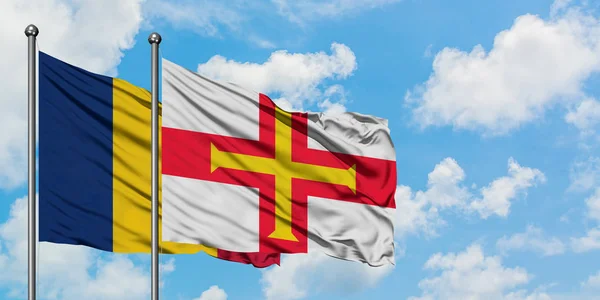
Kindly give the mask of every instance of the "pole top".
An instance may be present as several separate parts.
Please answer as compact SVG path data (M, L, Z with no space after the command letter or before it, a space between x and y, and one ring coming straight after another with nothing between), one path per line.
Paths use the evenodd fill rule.
M151 44L160 44L162 40L162 39L159 33L154 32L152 33L151 33L148 39L148 42Z
M31 24L27 26L24 32L27 37L33 36L35 37L39 34L39 30L38 29L35 25Z

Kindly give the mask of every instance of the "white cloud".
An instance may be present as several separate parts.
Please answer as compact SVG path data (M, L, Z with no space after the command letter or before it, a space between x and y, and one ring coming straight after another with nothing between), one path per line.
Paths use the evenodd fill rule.
M497 256L485 256L480 245L472 244L464 251L457 254L453 253L443 254L439 253L433 254L425 264L424 269L440 272L437 276L426 278L419 282L419 287L423 292L421 297L413 297L409 299L445 299L449 300L460 299L548 299L545 294L537 292L529 295L524 291L512 291L517 287L527 284L533 276L520 266L512 268L503 266L501 258Z
M565 252L565 244L556 237L546 237L542 230L540 228L529 225L524 233L519 233L515 234L510 237L504 236L497 241L496 246L502 252L506 252L516 250L527 250L537 252L544 256L551 256L561 254Z
M253 18L268 18L274 15L284 16L288 21L304 27L307 21L337 17L352 13L358 13L400 1L400 0L311 0L299 1L277 0L265 1L229 0L225 2L216 0L147 0L144 6L144 14L148 19L145 25L152 27L156 21L165 20L176 28L190 30L205 36L220 37L227 31L237 34L257 46L266 49L276 48L274 43L261 37L254 33Z
M329 99L325 99L324 101L318 104L318 106L324 113L333 115L336 114L341 114L345 112L346 112L346 108L343 104L338 102L338 103L331 102Z
M213 285L207 290L202 293L200 297L193 299L196 300L227 300L227 296L226 292L222 289L215 285Z
M203 75L216 80L232 82L261 93L265 93L273 98L273 94L279 94L281 98L278 103L286 102L296 110L302 110L304 104L312 105L318 100L324 101L343 92L339 85L324 87L324 80L340 80L352 75L353 71L357 68L356 57L350 48L342 44L335 43L331 45L331 55L322 52L310 53L290 53L286 51L276 51L272 53L268 60L261 64L248 62L242 63L227 59L219 55L214 56L206 62L198 66L198 72ZM324 93L321 88L328 88Z
M65 0L34 0L25 2L18 0L2 0L0 4L0 38L5 45L12 45L0 48L0 69L11 71L0 72L0 89L4 95L0 99L0 105L3 109L3 116L0 120L0 128L4 128L0 139L0 188L13 188L23 183L26 179L27 131L27 40L24 34L25 27L32 22L41 30L38 39L39 50L94 72L112 75L116 75L116 67L120 61L124 50L131 48L134 44L134 37L137 33L142 20L141 7L142 0L73 1ZM105 17L110 15L110 23Z
M408 234L422 232L427 236L437 236L436 229L446 224L439 216L440 210L447 209L454 207L464 207L470 196L468 189L461 184L465 177L464 171L453 158L446 158L434 167L433 171L428 174L427 190L412 193L411 188L407 186L398 186L396 192L397 215L395 225L395 231L398 237L402 237Z
M585 236L579 237L575 237L571 238L571 246L574 252L579 253L587 252L589 251L600 250L600 227L596 227L588 230ZM594 193L589 196L585 201L586 207L586 217L591 220L596 222L597 225L600 225L600 187L597 187Z
M85 281L65 281L61 280L60 285L54 282L54 288L57 289L62 285L62 291L57 290L58 293L62 292L62 299L144 299L148 297L150 287L150 283L147 272L139 266L135 266L132 261L121 256L114 255L110 261L105 261L98 258L96 267L98 270L96 274L88 275ZM80 286L74 287L79 282Z
M100 252L87 247L47 243L39 243L38 282L38 288L41 298L62 299L124 299L148 299L150 290L150 280L147 266L137 265L125 255L99 255ZM0 225L0 286L8 288L11 294L17 296L25 296L27 280L27 197L16 200L11 207L9 219ZM174 261L172 260L161 266L163 277L174 270Z
M440 216L440 212L450 209L454 209L467 214L475 212L479 213L480 217L485 219L492 215L505 217L509 214L512 201L516 198L519 192L526 195L525 191L536 183L544 181L544 175L540 170L521 166L511 157L508 161L508 175L496 179L478 191L481 196L476 196L468 186L463 183L466 175L464 171L453 158L444 158L428 176L427 190L413 193L409 186L398 186L396 192L397 216L395 224L395 232L401 237L407 234L413 234L421 232L428 236L436 236L436 229L447 224Z
M555 299L554 297L544 292L541 292L535 291L532 293L528 293L528 292L524 290L519 290L521 291L513 292L509 293L502 298L504 300L550 300Z
M453 48L445 48L436 55L433 64L433 73L425 83L408 92L405 98L406 102L413 107L414 121L422 127L450 125L457 129L479 131L486 135L498 135L505 134L536 119L542 118L546 110L557 104L563 105L586 99L582 87L585 81L594 73L600 70L600 22L594 17L584 14L583 10L565 6L567 2L559 0L554 7L555 14L548 20L529 14L517 17L512 27L497 34L494 40L493 48L487 53L481 45L475 46L470 53Z
M495 214L502 217L506 217L509 213L511 204L510 200L515 198L517 193L521 192L525 194L527 189L539 183L545 183L546 180L544 174L539 170L521 166L511 157L508 162L508 175L495 180L487 186L481 189L482 198L474 201L470 204L471 209L478 211L481 217L485 219L491 215Z
M600 249L600 228L595 228L588 231L586 236L581 237L577 238L571 238L571 246L574 252L581 253Z
M428 174L428 189L426 192L426 196L435 207L445 208L455 206L462 206L469 197L469 193L467 188L458 185L465 179L465 174L463 170L454 159L447 158L438 164L437 164L432 172Z
M600 224L600 187L596 187L595 193L588 197L585 201L587 209L587 216L591 219L595 220L596 221Z
M424 52L423 56L426 58L428 58L432 56L433 54L432 52L433 44L431 44L427 46Z
M277 47L277 45L273 42L269 40L265 39L255 35L249 35L248 38L251 42L260 48L267 49L272 49Z
M346 98L346 93L342 85L334 85L328 88L327 89L324 94L325 99L318 103L318 108L327 114L340 114L346 112L346 106L345 108Z
M350 293L375 286L379 281L393 270L393 266L373 267L364 264L336 259L317 252L283 256L280 266L276 266L262 271L261 281L264 295L267 300L289 300L306 298L311 293L330 293L343 294Z
M229 0L226 5L224 2L208 0L192 1L188 0L182 1L148 0L144 6L144 14L153 20L159 19L167 21L175 27L194 31L202 35L211 36L218 36L220 32L219 26L224 26L231 30L238 30L242 25L245 20L242 13L237 8L241 3L238 1L233 1Z
M586 160L576 161L571 167L569 176L570 176L571 183L568 189L570 191L575 191L584 192L592 189L599 185L600 185L600 157L590 157Z
M170 258L166 263L162 263L159 265L160 269L160 271L159 269L160 274L164 274L171 273L175 271L175 260L174 258Z
M595 132L594 128L600 123L600 102L594 99L589 98L579 103L576 109L572 110L565 116L565 120L578 128L584 136L588 136L593 134Z
M594 275L590 275L587 280L581 283L581 286L586 289L591 289L600 291L600 271L599 271Z
M435 207L431 206L427 198L422 196L418 197L412 194L410 187L406 186L398 186L395 193L396 205L395 234L400 238L410 234L417 234L421 232L428 237L437 235L437 229L445 225L445 221L439 216L439 210ZM419 191L417 194L423 192Z
M271 0L277 7L280 14L284 15L291 21L300 25L304 25L306 21L314 20L318 18L331 17L338 17L346 14L377 8L389 4L398 2L401 0L313 0L296 1L292 0Z
M555 0L551 6L550 12L551 16L555 16L559 13L562 12L569 7L569 4L573 1L571 0Z
M222 38L224 33L232 33L261 48L268 49L276 48L276 44L255 33L256 29L254 19L259 18L261 22L274 16L284 16L289 21L302 27L306 25L306 21L336 17L352 13L358 13L400 1L401 0L316 0L294 1L282 0L260 1L234 0L223 1L213 0L148 0L144 6L145 15L149 18L145 25L152 27L156 21L165 20L178 29L189 30L205 36ZM275 24L281 24L281 20L277 19Z

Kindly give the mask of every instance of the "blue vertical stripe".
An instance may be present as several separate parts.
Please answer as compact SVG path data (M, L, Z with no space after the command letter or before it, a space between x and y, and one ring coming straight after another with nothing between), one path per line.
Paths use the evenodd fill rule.
M112 251L113 247L113 139L113 89L112 78L91 73L82 69L65 63L40 51L39 59L39 241L90 246L101 250Z

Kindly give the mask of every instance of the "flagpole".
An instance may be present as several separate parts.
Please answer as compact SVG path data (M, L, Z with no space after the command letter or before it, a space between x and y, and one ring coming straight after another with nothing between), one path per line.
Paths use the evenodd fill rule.
M28 39L28 300L36 300L36 254L37 238L36 234L37 224L36 193L36 129L37 125L36 118L36 81L37 77L36 52L36 38L39 32L38 28L32 24L25 28L25 34Z
M148 40L151 45L151 91L152 95L151 102L151 161L151 211L152 215L151 220L152 232L151 243L151 270L152 274L151 277L152 281L151 286L151 300L159 300L159 263L158 234L159 230L158 225L158 152L158 133L159 129L158 118L158 55L159 45L162 39L158 33L151 33Z

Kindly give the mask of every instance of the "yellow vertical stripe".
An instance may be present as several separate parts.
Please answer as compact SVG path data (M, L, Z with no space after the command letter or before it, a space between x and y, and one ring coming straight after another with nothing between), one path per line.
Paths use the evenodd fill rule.
M113 83L113 245L113 252L126 253L149 253L151 249L151 200L150 196L151 186L151 116L150 112L151 94L146 90L133 85L123 80L114 78ZM217 257L217 250L200 245L184 244L168 242L160 242L162 253L193 253L204 251L213 256ZM159 204L162 198L161 185L161 177L159 177ZM162 240L161 219L159 217L159 240ZM159 112L159 126L163 123ZM159 139L159 149L161 149L161 144ZM159 173L161 164L159 158Z

